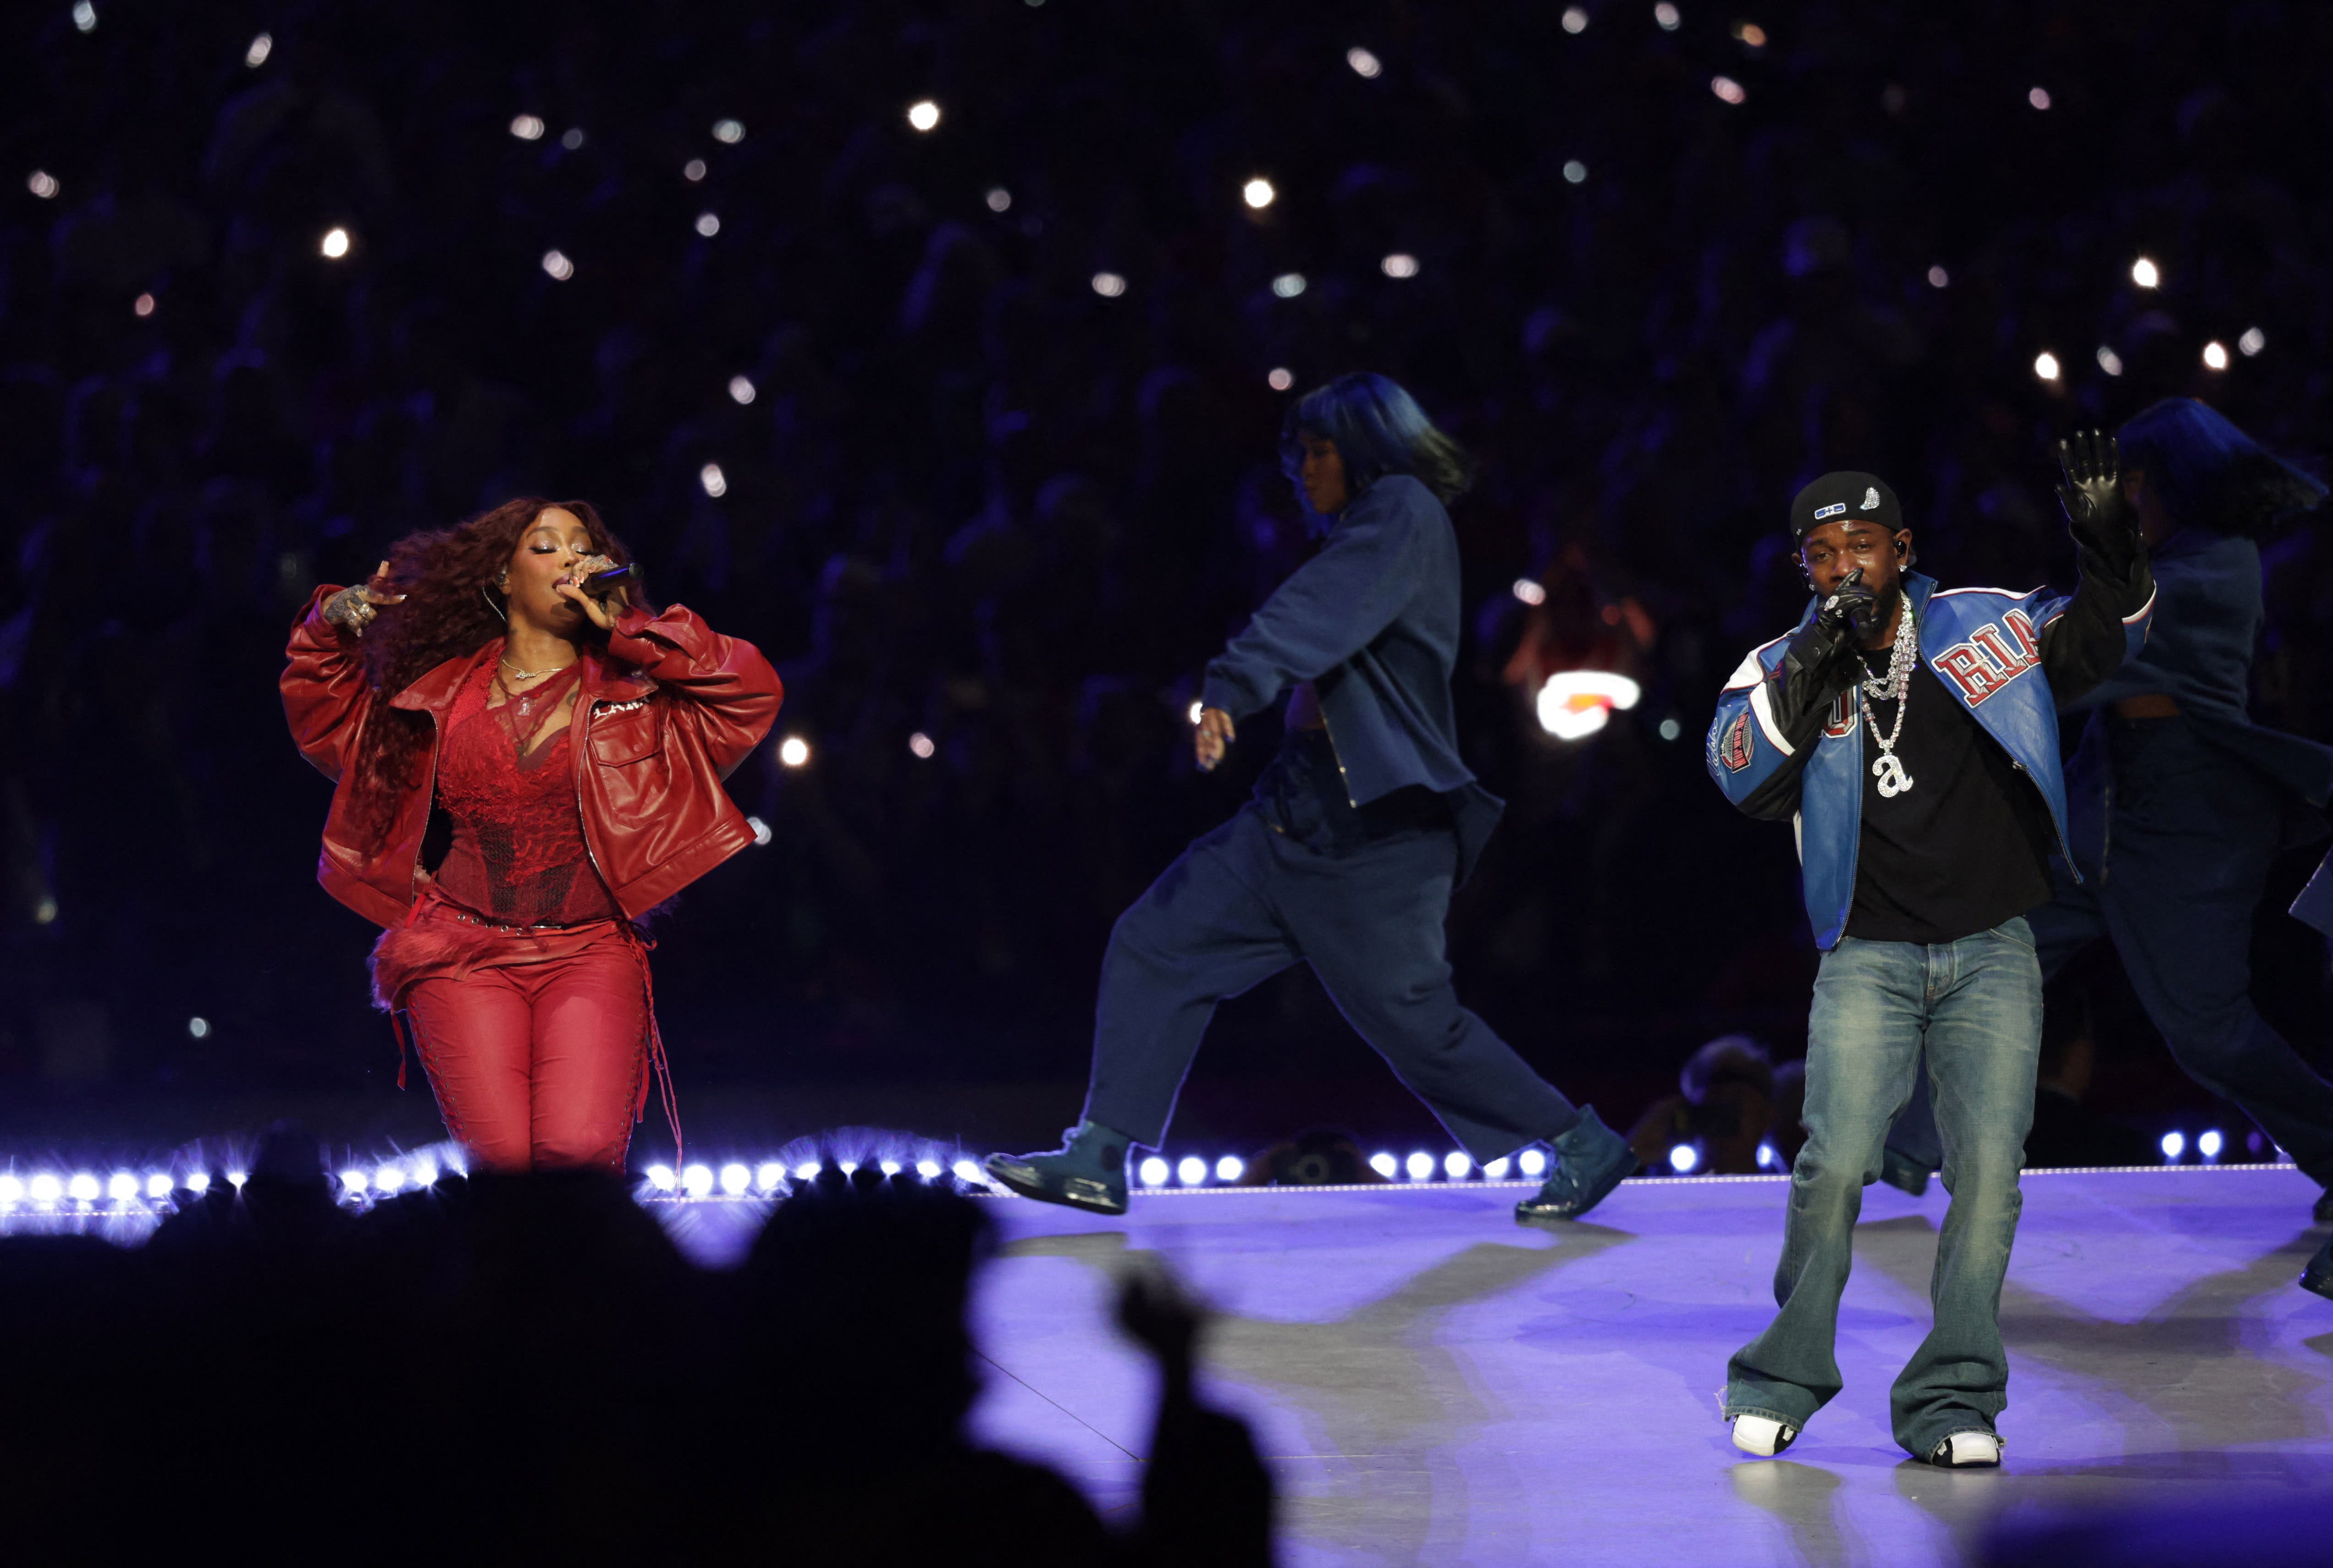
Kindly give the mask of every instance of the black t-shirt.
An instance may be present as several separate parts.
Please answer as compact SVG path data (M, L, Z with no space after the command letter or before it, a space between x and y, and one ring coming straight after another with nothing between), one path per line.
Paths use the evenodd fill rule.
M2055 832L2040 791L1922 661L1915 664L1909 684L1909 709L1894 748L1912 787L1892 796L1883 795L1872 769L1882 755L1875 735L1863 735L1863 798L1856 890L1845 933L1859 939L1930 943L1952 941L1990 929L2046 901L2052 892L2047 866ZM1897 704L1892 701L1869 701L1879 737L1894 730ZM1891 650L1861 651L1872 675L1885 676Z

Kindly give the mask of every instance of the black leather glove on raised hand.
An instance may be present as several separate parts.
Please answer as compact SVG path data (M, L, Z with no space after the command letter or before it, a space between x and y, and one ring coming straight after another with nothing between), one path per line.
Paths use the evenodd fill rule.
M1793 636L1768 684L1768 700L1775 724L1797 747L1838 693L1850 685L1859 674L1852 648L1879 621L1878 596L1864 582L1859 569L1850 573L1821 605L1813 619Z
M2095 553L2117 578L2127 580L2144 549L2136 512L2122 491L2118 442L2109 434L2091 429L2059 443L2059 454L2065 482L2056 491L2078 545Z

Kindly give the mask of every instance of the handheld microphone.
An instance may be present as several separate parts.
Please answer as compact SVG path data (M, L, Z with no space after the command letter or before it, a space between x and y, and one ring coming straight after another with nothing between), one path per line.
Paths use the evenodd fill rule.
M628 563L592 574L585 578L582 586L587 593L596 598L619 588L628 587L637 581L637 573L634 566Z

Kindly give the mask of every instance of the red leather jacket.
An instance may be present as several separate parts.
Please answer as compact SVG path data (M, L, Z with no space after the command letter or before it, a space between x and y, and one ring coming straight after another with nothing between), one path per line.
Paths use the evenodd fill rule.
M689 610L676 605L656 617L635 606L620 612L604 654L588 647L572 722L577 794L584 834L594 865L626 915L638 917L753 841L752 830L721 783L765 736L780 707L783 688L773 667L751 644L715 633ZM403 921L425 884L419 856L432 802L437 756L435 741L422 779L398 805L392 827L385 836L366 830L353 819L347 770L371 706L355 638L322 618L322 604L338 588L320 587L292 631L280 686L292 733L302 754L337 785L323 837L318 880L338 900L380 925ZM491 644L472 655L446 661L389 699L391 706L429 713L441 741L448 712L466 677L493 652Z

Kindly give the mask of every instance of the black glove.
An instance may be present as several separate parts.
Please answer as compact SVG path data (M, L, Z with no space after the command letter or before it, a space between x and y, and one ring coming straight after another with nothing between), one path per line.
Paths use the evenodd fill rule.
M2111 435L2094 430L2076 433L2069 440L2060 440L2059 454L2065 482L2056 490L2078 545L2097 554L2117 578L2127 578L2144 549L2138 521L2122 489L2118 444Z
M1769 677L1769 703L1776 726L1797 745L1802 730L1861 674L1855 651L1856 644L1879 622L1878 598L1858 569L1851 572L1822 603L1814 618L1793 636L1776 671Z

